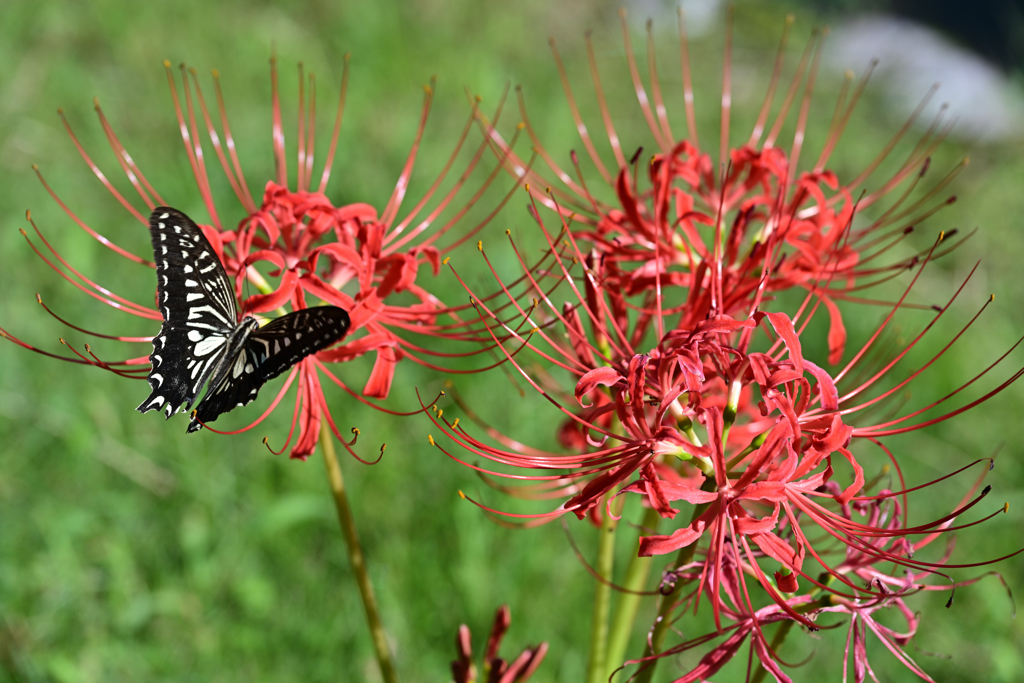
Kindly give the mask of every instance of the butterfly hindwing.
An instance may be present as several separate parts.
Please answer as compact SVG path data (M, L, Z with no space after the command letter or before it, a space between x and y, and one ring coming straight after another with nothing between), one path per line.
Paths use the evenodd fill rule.
M183 403L189 408L226 349L226 342L237 326L237 309L231 282L212 247L198 226L183 213L168 207L157 207L150 216L150 230L158 281L157 303L164 319L160 332L153 340L153 351L150 356L152 368L148 378L152 393L137 409L142 413L161 408L169 418Z
M251 333L235 358L225 365L226 371L214 378L208 391L199 404L188 431L192 432L200 428L199 422L211 422L221 414L254 401L261 386L269 380L279 375L304 358L329 346L345 335L351 322L346 311L333 305L298 310L276 319Z

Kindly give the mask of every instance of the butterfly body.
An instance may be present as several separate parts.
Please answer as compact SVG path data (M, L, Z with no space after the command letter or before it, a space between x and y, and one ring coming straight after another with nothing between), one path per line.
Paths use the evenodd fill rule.
M189 411L205 385L207 389L187 429L194 432L223 413L254 401L260 387L304 358L338 341L348 330L350 322L347 312L333 305L296 310L261 327L259 321L248 315L239 322L234 289L214 250L198 226L184 214L168 207L159 207L151 213L150 228L158 277L157 300L164 320L160 331L153 339L149 379L151 394L137 409L143 413L160 408L168 418L182 407Z

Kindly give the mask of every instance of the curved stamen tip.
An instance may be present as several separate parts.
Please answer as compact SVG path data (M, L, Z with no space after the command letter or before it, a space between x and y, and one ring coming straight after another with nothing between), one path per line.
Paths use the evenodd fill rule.
M167 69L171 68L172 64L169 59L164 59L162 62L163 66Z
M428 434L428 441L432 447L436 445L434 441L433 436L430 434Z
M511 234L510 229L506 229L505 233L508 237Z
M449 261L450 261L450 257L446 257L442 262L442 265L448 265Z
M351 429L351 433L357 436L361 435L361 431L356 427L352 427Z

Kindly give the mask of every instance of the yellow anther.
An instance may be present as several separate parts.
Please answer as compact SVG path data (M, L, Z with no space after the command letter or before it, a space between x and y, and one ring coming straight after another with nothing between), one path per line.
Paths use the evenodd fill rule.
M990 298L989 301L990 303L994 301L994 294L990 294Z
M508 236L510 236L510 229L506 229L505 234Z
M526 126L525 122L520 121L517 125L517 129L519 130L523 130Z
M442 262L442 265L448 265L449 261L450 261L450 257L445 257Z
M440 395L441 397L445 397L446 395L445 391L441 390L443 391L440 391ZM447 385L445 386L449 386L451 385Z
M528 193L530 191L530 187L529 183L526 183L525 185L525 189Z
M37 293L36 296L37 302L40 304L42 304L42 300L40 294Z
M437 418L440 419L442 418L443 414L443 409L438 409L437 412Z
M268 437L263 437L262 442L265 446L266 445L268 441Z
M351 433L357 436L361 434L361 432L357 427L353 427L352 429L351 427Z
M215 69L211 69L211 74L214 79L219 79L219 70Z
M171 68L172 65L169 59L164 59L162 63L164 67L168 69Z
M478 240L477 245L478 251L482 252L483 251L482 244L482 240Z
M432 435L428 434L428 440L431 446L435 446L435 443L433 438Z
M466 496L462 490L460 490L459 489L458 494L464 501L466 498Z
M451 426L453 429L458 427L459 422L459 418L456 418L452 424Z

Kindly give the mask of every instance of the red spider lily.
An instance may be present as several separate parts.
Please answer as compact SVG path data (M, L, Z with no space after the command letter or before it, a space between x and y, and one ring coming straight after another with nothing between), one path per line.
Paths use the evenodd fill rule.
M921 618L906 605L906 598L920 591L950 591L951 597L956 588L976 583L982 576L959 582L928 583L929 574L942 574L934 569L958 567L950 563L951 546L929 570L915 571L900 563L891 564L881 551L908 559L952 527L955 519L979 485L981 478L937 530L912 543L908 538L922 531L904 528L905 517L893 492L882 489L878 496L858 497L840 507L843 518L851 522L855 515L866 518L868 526L891 533L868 540L869 553L852 545L838 545L846 559L832 566L810 590L798 593L795 581L785 587L786 595L764 607L756 607L745 578L758 575L751 562L744 562L734 544L729 544L714 568L697 560L666 574L669 586L684 585L697 586L679 598L673 610L680 615L700 601L702 580L709 572L721 578L722 599L717 605L722 621L716 631L689 639L658 654L631 661L647 667L656 660L703 647L724 636L724 640L706 652L696 667L678 679L677 683L703 680L717 672L738 653L749 637L752 654L777 681L790 681L780 668L782 661L775 649L795 623L815 629L837 627L822 616L830 614L849 615L842 680L847 680L847 666L852 660L855 682L861 683L869 673L876 680L867 658L866 639L872 633L905 667L924 680L932 680L904 650L916 632ZM893 609L907 626L903 633L876 620L875 613ZM851 587L850 594L826 584L835 577ZM778 622L780 631L768 639L764 630ZM839 488L831 481L822 489L836 495ZM780 589L787 583L776 574Z
M441 173L410 211L400 214L434 95L432 86L427 86L418 131L391 197L382 210L361 202L335 207L326 194L345 106L348 78L348 56L325 164L318 176L314 171L316 83L311 73L307 82L299 66L298 127L294 190L290 188L276 65L271 59L271 104L275 173L257 203L241 168L217 73L213 72L216 107L208 106L195 71L182 68L180 90L168 61L165 66L184 148L210 221L201 227L236 285L236 295L241 297L246 279L261 292L243 300L243 311L256 314L306 307L309 296L347 309L353 326L345 342L300 362L293 370L269 410L240 432L257 425L277 404L297 376L298 388L289 444L297 421L300 433L291 451L292 457L306 457L314 450L322 417L338 435L321 387L321 374L361 401L388 397L397 363L404 358L436 368L431 358L459 355L429 350L413 342L414 336L475 337L461 328L458 312L468 306L448 308L421 283L424 268L437 274L443 254L472 236L494 213L442 246L438 243L475 204L500 170L496 167L468 199L463 196L470 175L487 152L487 144L481 142L465 163L465 170L442 192L438 192L459 156L477 115L476 106ZM126 313L155 321L161 317L157 309L118 295L82 273L58 253L32 222L42 246L29 241L36 254L84 293ZM138 201L150 209L167 203L136 166L97 103L100 124ZM220 167L241 206L243 219L229 222L222 217L238 211L215 201L200 128L204 128ZM376 359L360 397L330 370L326 364L349 361L372 351ZM86 344L86 352L62 359L101 367L127 377L144 378L149 369L146 355L114 361L100 360ZM112 196L144 226L146 213L119 192L86 152L62 114L62 121L83 159ZM86 224L58 196L39 174L45 187L73 221L108 248L136 263L153 268L153 263L124 249ZM79 332L130 343L145 343L147 338L97 334L58 318ZM4 335L26 348L37 349L4 331ZM452 322L442 326L441 316Z
M570 79L553 40L552 47L572 116L590 164L607 187L588 185L576 153L571 153L573 171L564 170L544 147L528 116L523 95L519 92L520 113L534 148L554 177L519 159L493 125L487 130L507 169L528 186L538 202L572 219L573 234L590 242L603 261L605 272L625 294L652 293L659 287L674 285L681 289L671 303L687 313L684 327L692 327L709 315L749 316L776 292L798 287L814 293L830 314L829 362L841 360L847 334L836 301L858 299L858 292L890 278L914 264L921 255L909 255L888 264L878 264L880 257L905 239L921 221L955 198L941 195L963 164L923 192L914 193L929 167L930 155L949 132L941 111L902 164L885 179L875 173L923 111L934 91L929 91L916 112L872 162L853 179L842 181L827 167L871 74L871 67L855 86L850 75L843 84L822 149L811 166L800 165L821 52L821 38L817 33L809 42L787 88L782 82L789 22L784 30L771 79L752 132L739 147L731 145L731 35L726 40L717 164L701 145L697 132L687 36L680 12L680 61L687 135L683 139L674 134L658 73L652 26L648 23L648 85L642 79L623 14L622 26L629 74L654 147L645 172L640 169L640 149L629 159L614 124L593 46L587 36L587 53L598 110L615 161L609 165L598 152L571 87ZM852 228L853 212L870 209L876 216L864 225ZM780 146L780 133L787 124L795 126L788 152ZM863 190L869 177L875 190ZM885 208L882 200L898 192Z
M496 611L495 617L482 660L483 680L487 683L526 683L541 664L547 652L548 646L546 642L534 647L525 649L511 664L498 656L498 650L511 622L510 610L505 604ZM456 639L458 658L451 664L454 683L474 683L478 680L476 667L472 658L471 635L469 628L464 623L459 629Z

